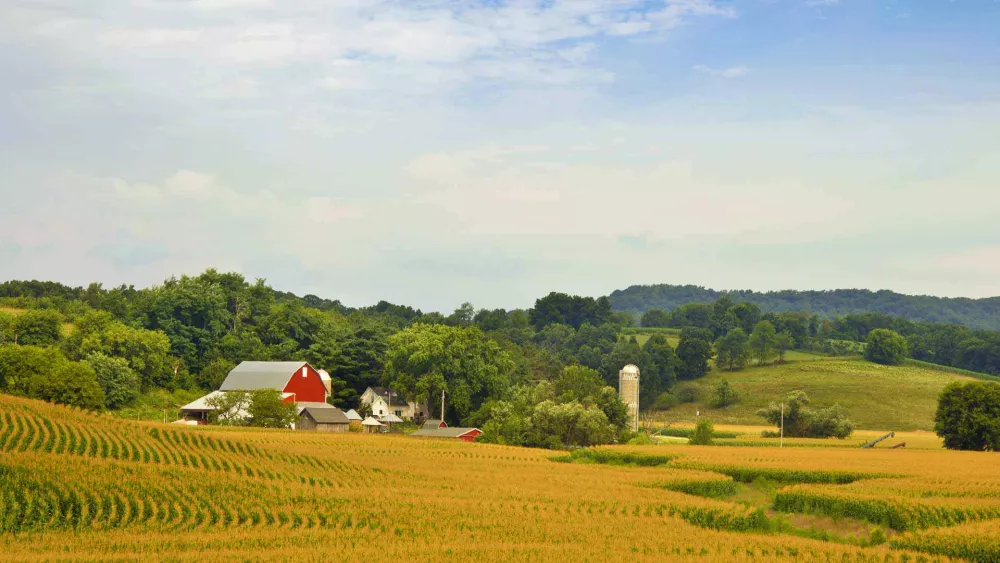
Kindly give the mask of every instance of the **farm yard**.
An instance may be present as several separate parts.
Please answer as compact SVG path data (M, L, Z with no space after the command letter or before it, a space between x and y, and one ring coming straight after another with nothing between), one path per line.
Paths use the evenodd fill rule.
M441 561L641 560L716 561L946 561L955 556L983 562L1000 559L1000 459L994 455L941 450L931 441L903 450L820 447L829 441L815 440L817 447L730 446L610 446L561 454L551 451L391 435L333 434L217 427L181 427L127 421L27 399L0 396L0 558L7 560L188 560L211 554L212 560L315 560L335 554L338 560L368 560L375 549L380 557Z

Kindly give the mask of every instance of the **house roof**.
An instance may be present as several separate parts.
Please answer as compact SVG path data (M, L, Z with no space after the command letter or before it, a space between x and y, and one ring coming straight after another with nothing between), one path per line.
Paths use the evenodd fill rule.
M447 438L455 438L460 437L475 431L482 432L476 428L447 427L449 428L431 429L425 429L423 428L411 434L411 436L434 437Z
M276 362L244 361L230 371L220 387L220 391L270 389L283 390L290 379L306 362L302 361Z
M308 402L304 401L296 403L296 407L298 408L298 413L301 414L303 410L308 408L315 409L323 409L325 408L337 410L332 406L327 403L323 402Z
M435 430L440 428L442 424L447 427L446 423L439 419L428 419L422 424L421 429L431 430Z
M358 421L362 420L362 417L358 414L356 410L352 409L351 409L345 413L348 419L351 420L358 420Z
M182 407L181 410L188 411L206 411L215 410L215 408L207 403L208 400L225 394L221 391L214 391Z
M370 389L385 401L390 404L408 403L408 401L399 393L395 390L385 387L371 387Z
M304 409L304 413L309 415L316 423L325 424L348 424L349 420L343 412L336 408L329 408L331 407L321 408L309 407Z
M382 425L379 421L372 417L367 417L362 423L362 425L367 426L382 426Z

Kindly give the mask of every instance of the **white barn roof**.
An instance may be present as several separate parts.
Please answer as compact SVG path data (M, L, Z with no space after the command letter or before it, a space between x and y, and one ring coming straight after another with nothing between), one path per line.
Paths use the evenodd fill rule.
M181 410L188 411L208 411L215 410L215 408L207 403L207 400L224 395L224 392L220 391L214 391L182 407Z
M272 389L283 390L291 377L307 363L303 361L276 362L244 361L234 368L227 376L220 387L222 391Z

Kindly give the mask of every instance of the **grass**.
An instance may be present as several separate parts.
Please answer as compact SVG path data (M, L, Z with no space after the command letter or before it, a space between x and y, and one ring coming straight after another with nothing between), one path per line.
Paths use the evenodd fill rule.
M951 373L919 365L883 366L855 358L834 358L798 352L789 353L787 364L751 367L735 372L714 371L704 378L684 384L696 386L699 393L697 402L681 405L658 415L658 419L667 422L692 422L697 410L717 424L758 425L763 422L755 412L795 390L806 391L814 406L822 407L838 403L845 408L857 428L894 431L931 430L939 393L948 383L958 380L970 380L968 376ZM713 390L725 378L741 395L741 402L724 408L716 409L708 406Z

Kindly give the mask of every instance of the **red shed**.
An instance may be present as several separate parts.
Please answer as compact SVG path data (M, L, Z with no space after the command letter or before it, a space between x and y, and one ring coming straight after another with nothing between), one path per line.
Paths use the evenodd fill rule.
M476 437L480 436L483 432L477 428L446 427L428 428L426 422L424 427L410 435L413 436L435 438L457 438L469 442L475 441Z

